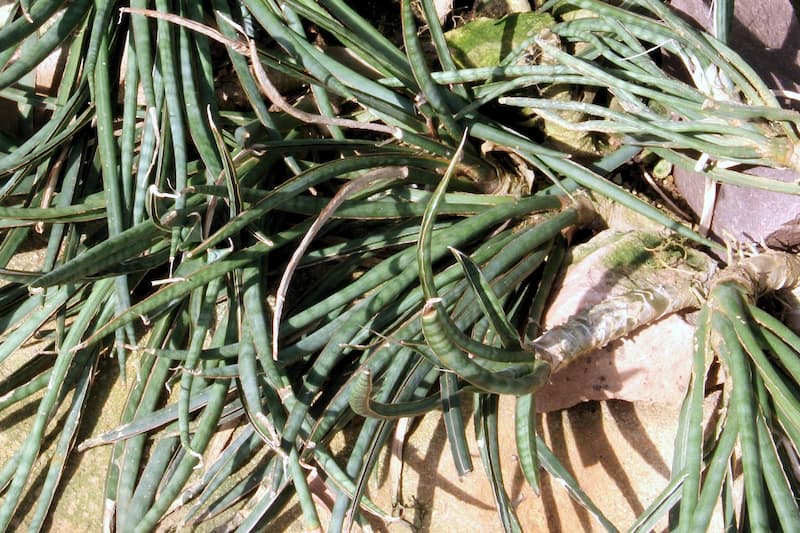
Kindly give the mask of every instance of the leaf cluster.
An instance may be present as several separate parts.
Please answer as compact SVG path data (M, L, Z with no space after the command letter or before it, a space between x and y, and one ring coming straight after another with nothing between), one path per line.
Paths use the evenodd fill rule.
M712 179L797 194L799 185L745 177L726 164L793 165L799 115L781 108L752 70L721 42L688 28L656 0L643 0L626 9L591 0L554 1L541 8L555 17L552 27L515 45L495 65L457 68L431 0L422 0L419 20L409 0L400 1L396 16L403 42L392 42L344 0L75 1L14 1L0 30L0 98L13 102L20 131L0 133L0 365L0 410L22 405L35 411L26 435L0 469L0 527L45 528L70 458L94 445L112 447L102 498L108 530L151 531L167 520L192 525L223 519L230 530L264 529L296 498L309 531L322 527L315 496L332 495L330 530L394 519L366 496L366 484L399 419L440 408L460 472L472 469L460 399L474 393L476 435L505 530L521 529L499 473L497 393L517 394L516 442L526 478L536 488L541 464L608 530L615 529L535 433L534 391L548 375L552 364L536 350L540 319L567 245L561 234L590 224L595 213L578 188L609 197L703 247L713 243L605 178L645 148L678 165L704 166ZM703 492L696 491L704 447L697 439L696 408L710 354L719 354L733 372L732 416L708 452L727 460L739 435L747 472L762 472L769 499L757 481L747 481L747 517L760 527L764 510L777 509L781 524L796 523L795 477L787 466L796 458L796 374L790 365L800 343L772 319L719 286L704 311L696 371L682 426L687 439L675 461L674 480L639 525L644 528L680 500L681 525L701 518L717 488L718 462L706 462ZM548 143L544 132L504 119L522 105L548 123L616 136L616 149L583 164ZM79 442L88 399L104 396L97 373L117 373L129 389L118 427ZM693 83L672 78L648 53L654 45L686 61ZM616 104L545 98L548 86L600 90ZM63 68L46 96L34 90L37 65L56 53ZM753 318L755 341L725 324L744 308ZM357 433L349 453L337 456L330 442L347 427ZM20 268L19 255L34 241L44 243L41 262ZM509 194L508 175L527 185L524 194ZM18 356L33 338L41 341L40 352ZM578 8L592 17L563 16Z

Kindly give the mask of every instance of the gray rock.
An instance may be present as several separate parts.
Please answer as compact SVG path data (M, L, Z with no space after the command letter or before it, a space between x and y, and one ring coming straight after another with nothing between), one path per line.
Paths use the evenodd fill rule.
M771 248L790 249L800 246L800 197L792 195L724 184L719 186L710 227L711 233L724 240L734 239L740 242L764 243ZM684 169L674 168L675 184L693 211L699 216L703 209L704 195L704 176ZM747 170L746 173L786 182L800 180L800 174L790 170L759 167Z
M763 0L759 1L735 1L735 19L732 23L730 44L759 74L770 88L800 91L800 28L790 0ZM671 0L671 6L710 32L713 25L713 16L709 0Z
M740 1L735 3L735 19L732 25L730 44L759 74L771 89L800 91L800 28L790 0L764 0L760 1ZM733 238L745 242L765 242L768 246L787 249L800 245L800 197L789 195L727 185L723 185L719 188L710 230L716 236L723 239ZM676 169L674 174L677 187L698 217L703 208L704 176L686 170ZM713 27L710 1L700 0L673 0L670 5L707 30ZM791 182L800 181L800 174L789 169L755 168L745 173Z

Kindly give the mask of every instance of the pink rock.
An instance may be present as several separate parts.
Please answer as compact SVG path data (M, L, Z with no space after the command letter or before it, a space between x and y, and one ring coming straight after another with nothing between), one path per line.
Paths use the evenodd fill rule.
M693 326L689 317L673 314L637 330L625 338L612 342L603 348L582 356L554 374L550 382L536 394L536 409L543 412L568 408L584 401L618 399L629 401L679 405L683 400L691 372ZM636 283L603 266L603 256L612 245L606 246L620 232L607 230L573 252L574 257L580 257L568 267L544 318L543 331L565 323L575 314L628 291Z
M675 406L680 405L686 392L691 371L692 337L695 329L684 316L672 315L640 329L628 338L612 342L604 348L583 356L553 376L550 382L536 396L537 411L544 412L568 408L584 401L618 399L629 401L664 404Z

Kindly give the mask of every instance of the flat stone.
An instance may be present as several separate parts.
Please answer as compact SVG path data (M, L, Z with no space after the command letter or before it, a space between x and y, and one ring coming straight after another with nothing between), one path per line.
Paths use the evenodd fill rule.
M539 413L568 408L586 401L616 399L679 406L683 400L691 372L693 326L691 317L673 314L638 329L627 336L582 356L555 373L548 384L536 393L536 406ZM543 331L568 322L573 316L606 300L625 293L637 282L604 266L603 256L615 245L610 241L624 234L608 229L570 252L572 264L567 267L544 318Z
M685 395L691 373L692 338L695 328L685 316L671 315L640 329L629 337L609 344L605 347L583 356L553 375L551 381L536 394L536 405L538 412L548 412L571 407L580 403L595 400L619 399L629 401L673 406L679 406Z

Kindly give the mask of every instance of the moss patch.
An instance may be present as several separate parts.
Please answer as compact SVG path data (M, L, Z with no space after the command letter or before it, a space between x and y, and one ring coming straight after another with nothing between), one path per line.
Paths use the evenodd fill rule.
M512 51L537 35L544 29L551 27L554 23L553 18L548 14L528 12L511 14L500 19L482 18L477 18L461 27L450 31L445 34L453 59L459 68L469 68L495 66Z
M687 247L682 240L673 235L645 232L632 232L621 236L617 244L610 248L610 252L604 257L603 265L610 270L626 275L640 269L654 270L659 269L681 267L699 271L707 269L707 261L702 260L695 251Z
M604 266L612 270L628 270L637 269L645 265L649 264L653 267L654 251L660 246L663 241L662 237L656 234L648 233L636 233L623 236L604 259Z

